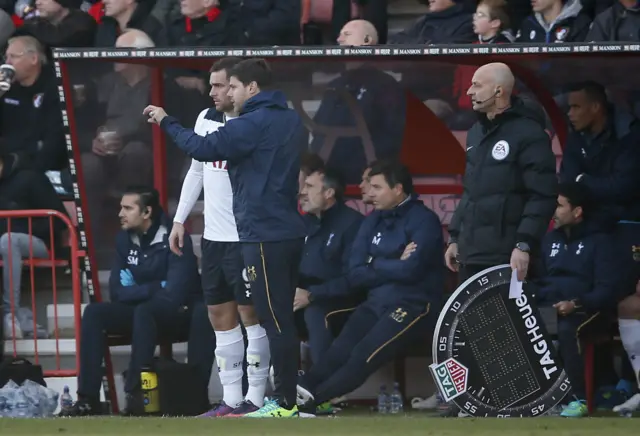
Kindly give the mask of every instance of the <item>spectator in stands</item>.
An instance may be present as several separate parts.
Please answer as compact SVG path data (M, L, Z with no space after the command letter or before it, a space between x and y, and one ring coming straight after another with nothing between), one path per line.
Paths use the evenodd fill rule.
M182 0L180 4L180 14L170 14L159 37L158 46L173 47L212 47L241 46L246 45L246 39L242 31L242 27L232 12L219 9L219 0ZM183 89L198 90L201 94L206 95L208 89L204 74L200 71L192 71L180 69L167 71Z
M104 0L104 16L100 18L96 33L94 45L98 47L114 47L118 36L126 29L137 29L146 33L156 43L162 26L156 18L149 14L155 3L153 0Z
M346 187L340 173L327 167L314 172L307 177L300 198L301 207L306 212L305 219L308 226L308 234L300 266L299 282L294 301L294 312L303 309L304 326L301 330L306 331L311 354L312 363L320 362L322 357L326 353L334 339L334 328L337 322L341 326L345 314L349 314L362 300L364 296L351 289L347 279L352 244L363 218L361 214L344 204L344 192ZM321 405L324 412L330 411L331 403Z
M633 289L633 293L625 297L618 305L618 321L621 341L627 354L635 376L635 381L640 390L640 269L637 261L629 283L625 283L629 288ZM612 411L621 413L637 411L640 407L640 393L637 393L623 403L614 407Z
M512 96L515 79L508 66L497 62L480 67L475 74L468 92L473 104L473 109L480 114L479 120L469 131L466 148L467 161L463 184L463 194L449 225L450 241L445 256L446 265L453 271L459 271L461 282L489 267L509 262L522 282L528 272L531 253L535 254L548 227L554 208L557 187L556 164L549 137L544 129L544 113L540 108L526 105L521 99Z
M300 45L300 34L301 2L297 0L227 0L224 9L240 19L242 31L246 39L249 46Z
M84 11L80 10L81 0L36 0L37 16L25 20L23 26L17 30L16 35L30 35L36 38L48 49L55 47L93 47L96 29L96 21Z
M3 95L0 110L0 145L3 153L17 153L23 161L30 161L33 167L39 171L58 170L68 167L68 162L57 85L52 69L47 64L47 59L43 47L33 36L19 36L10 39L6 52L6 62L15 68L15 76L10 90Z
M619 0L610 7L597 15L585 39L588 42L605 42L609 41L632 42L640 42L640 8L637 0Z
M379 44L386 44L387 39L388 21L388 4L387 0L357 0L357 4L361 12L361 17L373 25L379 38ZM335 37L336 33L340 35L344 25L352 19L352 2L348 1L333 1L331 22L332 26L332 33Z
M478 5L473 16L473 29L478 38L478 43L509 43L514 41L514 38L510 31L509 18L506 11L506 4L505 0L482 0Z
M543 238L541 253L542 267L539 273L539 289L535 295L541 304L553 305L558 314L557 330L560 353L576 399L563 409L560 416L571 417L582 417L588 414L586 402L584 363L580 343L591 332L606 331L610 324L607 312L612 312L617 302L618 293L618 263L612 235L602 230L598 223L590 220L588 191L584 185L574 182L559 185L556 211L553 218L555 228Z
M93 228L101 229L100 220L103 214L102 209L104 199L109 190L121 188L128 185L151 182L152 174L151 128L139 114L148 102L150 91L150 71L148 66L135 64L115 63L114 67L115 71L98 80L97 91L98 102L103 106L104 115L91 143L91 148L87 150L88 144L82 144L82 165ZM124 33L117 39L116 47L154 48L153 41L145 34L138 30L131 30Z
M152 364L155 349L160 337L178 340L188 332L192 312L202 298L197 263L190 236L185 237L181 257L170 252L168 239L171 223L159 206L159 195L155 189L144 187L129 187L122 198L119 217L122 230L118 234L116 240L116 253L109 280L110 302L90 303L83 312L78 383L78 400L70 411L62 411L67 416L100 414L99 394L102 377L101 368L108 335L131 336L132 342L131 357L124 388L128 400L123 414L139 414L141 410L140 371L144 367ZM189 352L196 355L195 359L189 358L190 363L198 360L198 353L209 352L212 344L213 332L207 332L200 347L189 347Z
M9 38L13 33L15 29L11 16L4 11L0 9L0 47L4 47Z
M3 294L5 334L14 337L12 324L15 324L15 338L19 339L25 336L47 337L46 331L38 325L34 333L33 315L29 309L20 307L21 280L23 259L28 258L39 259L50 258L52 253L55 258L61 258L61 247L64 243L63 237L66 227L62 219L54 218L50 227L49 218L33 218L29 224L29 218L0 219L0 252L3 262ZM45 174L28 168L17 154L11 153L0 156L0 210L53 210L67 214L63 205Z
M586 82L575 85L569 95L569 110L568 114L573 130L568 136L560 169L560 180L564 182L577 181L588 187L590 198L596 206L594 219L599 219L612 224L621 219L632 220L640 220L640 211L638 187L640 183L640 123L630 115L615 110L608 100L604 87L594 82Z
M534 14L523 21L517 35L517 42L534 43L575 42L584 41L591 23L590 17L584 12L580 0L532 0Z
M390 75L368 64L347 65L347 71L329 84L313 121L317 128L312 127L313 139L310 146L311 150L317 153L332 167L340 171L348 184L358 183L362 173L368 162L375 159L394 158L399 156L403 138L406 118L406 99L404 87ZM374 26L363 20L355 20L346 24L338 41L341 45L354 46L364 46L378 43ZM333 129L338 129L351 128L358 130L358 135L343 136L332 134Z
M437 44L470 43L477 39L473 31L472 15L464 0L430 0L429 5L429 11L412 26L396 34L388 36L388 44Z
M426 207L413 192L412 176L406 166L395 162L378 162L370 170L371 186L370 191L376 210L363 221L353 244L347 278L348 288L354 291L360 288L367 290L366 301L357 307L330 348L299 381L298 394L303 403L311 401L318 405L356 389L372 374L403 349L420 329L411 328L422 318L426 318L431 330L440 311L444 282L444 268L441 255L444 244L440 221L437 215Z

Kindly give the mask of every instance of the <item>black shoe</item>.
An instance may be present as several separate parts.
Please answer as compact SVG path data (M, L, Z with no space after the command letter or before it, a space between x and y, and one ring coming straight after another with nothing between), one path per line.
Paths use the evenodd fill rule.
M82 399L78 399L69 409L63 410L56 416L61 417L71 417L92 416L101 415L101 409L98 403L93 402Z
M125 400L125 408L120 411L120 415L124 417L139 416L144 416L144 402L143 397L141 392L135 392L133 393L126 393Z

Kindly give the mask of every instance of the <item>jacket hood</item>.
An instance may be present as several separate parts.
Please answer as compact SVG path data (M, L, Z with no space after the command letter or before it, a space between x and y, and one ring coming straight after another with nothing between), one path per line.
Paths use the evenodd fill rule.
M543 29L548 32L550 30L558 23L559 23L570 18L575 18L582 10L582 5L580 0L568 0L564 5L562 10L558 16L554 21L549 23L545 22L545 21L541 13L534 13L536 20Z
M546 129L546 115L541 105L529 98L511 97L511 107L498 116L492 121L488 119L484 113L480 113L479 116L480 121L485 127L489 127L497 123L513 118L528 118L539 124L544 129Z
M263 108L269 108L288 109L287 99L282 91L276 90L271 90L267 91L262 91L245 102L241 111L242 114L254 111Z

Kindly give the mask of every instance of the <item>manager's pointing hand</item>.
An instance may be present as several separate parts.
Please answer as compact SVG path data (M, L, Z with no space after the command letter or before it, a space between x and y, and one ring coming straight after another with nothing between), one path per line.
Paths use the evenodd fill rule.
M142 114L149 117L148 122L160 125L161 121L168 115L163 108L151 105L148 105L144 110Z

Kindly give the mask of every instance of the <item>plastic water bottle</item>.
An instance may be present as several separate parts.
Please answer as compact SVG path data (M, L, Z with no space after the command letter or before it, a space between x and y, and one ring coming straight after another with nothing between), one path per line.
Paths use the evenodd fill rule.
M27 418L32 416L27 398L22 394L17 400L13 408L12 413L12 417L17 418Z
M402 395L399 388L399 383L395 382L394 385L394 389L390 397L390 402L389 400L390 405L389 410L390 408L390 413L394 414L403 413L403 400Z
M377 407L378 413L385 414L389 412L389 397L387 393L386 386L382 385L380 389L380 390L377 401Z
M71 409L73 405L73 399L69 391L69 387L65 386L63 390L63 393L60 397L60 401L61 411L67 411Z

